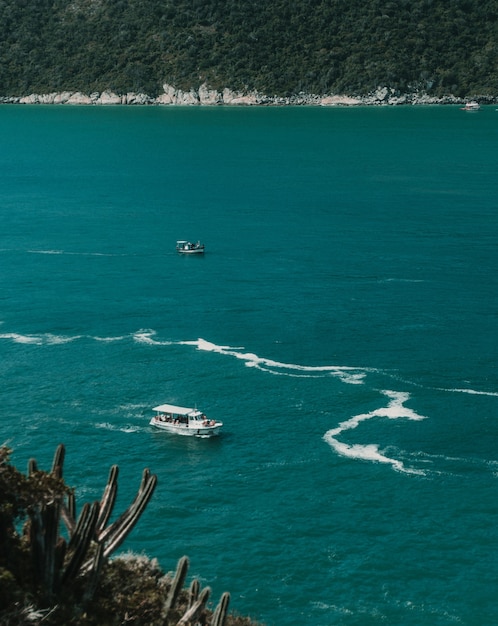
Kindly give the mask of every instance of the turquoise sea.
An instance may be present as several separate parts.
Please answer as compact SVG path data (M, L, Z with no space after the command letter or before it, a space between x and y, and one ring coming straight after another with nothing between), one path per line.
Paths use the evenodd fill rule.
M273 626L431 625L496 626L498 619L498 113L494 106L470 114L455 107L360 108L112 108L3 105L0 109L0 366L1 376L0 439L14 449L13 462L23 470L30 456L48 470L58 442L67 447L65 475L81 503L100 498L111 464L120 465L118 513L132 501L145 466L159 476L154 498L123 548L156 557L167 572L183 554L190 556L190 574L211 587L215 604L224 591L231 591L231 610ZM196 406L226 424L217 440L179 438L151 430L152 407L162 403ZM175 252L175 241L183 238L204 241L205 257L182 257Z

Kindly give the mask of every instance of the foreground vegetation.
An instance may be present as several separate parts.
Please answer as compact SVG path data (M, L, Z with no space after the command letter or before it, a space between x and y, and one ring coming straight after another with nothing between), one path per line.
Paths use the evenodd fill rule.
M10 462L10 450L3 445L0 449L0 626L24 626L36 624L51 626L116 626L127 623L139 626L249 626L253 623L248 619L228 614L229 594L224 593L215 609L209 609L210 587L202 589L195 578L188 589L184 588L189 562L187 557L181 557L175 575L162 572L156 561L143 556L125 555L109 560L110 555L120 546L139 519L154 491L157 478L145 470L135 500L114 522L109 523L117 493L118 467L112 467L101 501L84 505L77 517L74 493L63 481L64 446L58 446L50 472L40 471L34 461L30 461L27 475L22 474Z
M498 91L498 5L494 0L276 0L92 0L3 0L0 5L0 97L69 90L89 93L109 89L116 93L141 92L156 97L166 82L180 89L198 88L203 82L215 89L227 88L287 96L301 92L318 94L331 93L362 95L383 86L403 93L422 91L436 96L450 94L460 97L478 94L496 96Z

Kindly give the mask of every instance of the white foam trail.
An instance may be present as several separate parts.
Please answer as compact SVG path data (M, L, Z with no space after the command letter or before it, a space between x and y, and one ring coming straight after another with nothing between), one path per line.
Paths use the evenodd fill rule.
M95 252L74 252L62 250L54 249L48 250L28 250L28 253L34 254L51 255L57 255L80 256L90 256L113 257L118 257L127 256L124 254L109 253Z
M305 366L297 364L280 362L265 358L249 352L241 352L242 348L235 348L228 346L221 346L200 338L196 341L181 342L190 345L195 345L200 350L215 352L224 355L231 356L244 361L247 367L256 367L264 371L279 375L309 377L310 374L314 374L323 373L340 378L344 382L350 384L362 384L367 371L376 371L365 368L361 368L345 366Z
M100 342L114 342L121 341L125 339L125 336L107 337L100 337L96 336L92 338Z
M386 278L382 279L379 279L378 282L381 283L389 283L393 282L398 283L419 283L424 282L426 281L422 279L400 278Z
M14 343L29 344L42 345L43 339L40 337L32 335L23 335L16 333L5 333L0 335L0 339L5 339L13 341Z
M38 335L24 335L16 333L6 333L4 334L0 334L0 339L9 339L15 343L35 345L44 345L65 344L80 338L80 336L75 336L69 337L50 334L50 333Z
M406 468L402 462L396 459L390 458L381 453L377 444L360 444L350 445L343 443L337 439L344 431L355 429L363 422L370 419L386 417L390 419L406 418L412 420L422 420L427 418L404 406L411 394L386 390L382 394L390 398L390 402L385 406L367 413L357 415L341 423L335 428L326 432L323 438L338 454L350 458L391 464L394 469L408 473L424 474L423 472Z
M440 391L456 393L463 393L473 395L480 395L487 396L498 397L498 392L477 391L477 390L461 388L439 388L436 390Z
M101 342L115 342L127 340L131 336L136 343L154 346L184 345L197 347L199 350L215 352L222 355L231 356L243 361L247 367L254 367L273 375L307 378L316 378L322 375L335 377L347 384L354 385L363 385L368 373L380 373L404 383L423 388L429 388L424 385L402 379L392 373L374 368L330 365L326 366L306 366L297 364L280 362L259 356L250 352L244 352L244 347L234 347L216 344L203 339L180 341L161 341L156 339L156 331L149 329L142 329L129 335L110 337L87 336L83 335L67 336L56 335L48 333L39 335L33 334L6 333L0 334L0 339L9 340L15 343L37 345L46 345L63 344L84 338L91 339ZM494 397L498 397L498 392L459 388L435 388L435 390L448 393L461 393ZM58 254L58 251L45 251L44 253Z
M143 329L138 331L133 334L133 339L138 343L146 344L151 345L171 345L174 343L170 341L159 341L153 338L157 335L156 331L149 329Z
M54 335L49 333L43 336L44 342L49 345L56 344L65 344L80 339L82 335L70 336L71 337L66 336Z
M249 362L245 364L248 367L256 367L261 371L268 373L275 376L282 376L298 378L320 378L320 375L304 374L297 374L286 372L278 371L267 368Z
M128 434L138 432L141 430L139 426L124 426L114 425L108 422L99 423L95 424L96 428L102 429L119 432L126 433Z
M65 254L63 250L59 250L53 249L55 250L28 250L29 253L35 254L56 255L60 255Z

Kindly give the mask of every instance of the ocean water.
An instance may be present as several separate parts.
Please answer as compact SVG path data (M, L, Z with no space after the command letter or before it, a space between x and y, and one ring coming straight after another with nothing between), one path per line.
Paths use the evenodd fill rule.
M48 470L57 444L66 444L65 478L75 488L80 504L100 497L111 464L120 465L118 513L131 502L146 466L159 477L152 502L122 548L156 557L167 572L183 554L190 556L190 574L211 587L215 603L223 591L231 591L231 609L272 626L431 625L492 626L498 624L498 112L491 106L469 114L456 107L366 108L107 108L3 105L0 109L0 368L1 374L0 439L14 449L13 461L23 469L31 456ZM223 435L214 440L178 438L150 429L151 407L166 402L197 407L225 423ZM181 238L204 241L204 257L177 256L174 243Z

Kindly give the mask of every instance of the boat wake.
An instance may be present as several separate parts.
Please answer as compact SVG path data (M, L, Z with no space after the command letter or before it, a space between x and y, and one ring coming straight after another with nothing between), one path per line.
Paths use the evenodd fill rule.
M459 393L473 395L481 395L485 396L498 397L498 392L480 391L471 389L459 388L436 388L437 392L438 391L453 393Z
M95 424L95 428L124 433L134 433L139 432L142 430L140 427L133 425L126 426L122 426L114 425L108 422L99 423Z
M357 415L341 423L335 428L328 431L323 438L338 454L349 458L390 464L396 470L404 472L424 475L423 471L406 468L401 461L389 457L380 452L378 444L361 445L357 444L351 445L341 442L338 438L343 432L357 428L363 421L379 418L386 418L390 420L405 418L409 420L422 420L427 418L404 406L411 394L387 390L381 392L391 400L385 406L367 413Z
M283 375L293 377L319 377L330 376L338 379L342 382L353 385L364 385L367 375L373 373L382 374L405 385L424 388L429 387L399 377L395 373L369 367L330 365L310 366L276 361L247 351L241 346L218 345L201 338L194 340L163 340L157 338L157 332L152 329L141 329L130 334L114 336L72 335L59 335L51 333L23 334L12 332L0 333L0 340L29 345L48 345L65 344L81 340L91 340L101 342L116 342L132 340L139 344L154 346L178 346L182 345L194 347L201 351L208 351L235 358L244 362L247 367L253 367L274 375ZM435 390L448 393L458 393L498 397L498 391L475 390L470 388L448 388L430 387Z
M72 342L82 338L82 336L72 336L70 337L58 335L54 335L49 333L41 334L34 334L24 335L16 333L4 333L0 335L0 340L9 340L15 343L31 345L49 345L64 344Z
M157 333L150 329L141 329L133 334L133 340L137 343L151 345L159 346L178 345L183 342L166 341L162 341L155 339Z
M362 384L368 371L375 371L373 369L334 365L328 366L306 366L280 362L265 358L249 352L243 352L244 348L240 347L221 346L207 341L203 339L181 342L182 344L195 346L200 350L215 352L224 355L234 357L243 361L247 367L254 367L275 375L284 375L298 377L314 377L326 375L339 378L341 381L350 384Z
M118 257L127 256L124 254L109 253L95 252L77 252L67 251L59 249L40 249L38 250L32 249L27 251L29 254L52 255L82 256L95 257Z
M271 375L304 378L319 378L332 377L347 385L364 385L369 374L383 375L405 386L424 387L423 385L398 378L395 373L372 368L334 365L309 366L283 362L270 359L245 350L242 346L219 345L201 338L194 340L174 341L158 339L156 331L149 329L141 329L133 333L120 336L106 337L83 335L57 335L52 333L24 334L12 332L0 333L0 340L21 344L37 346L65 344L76 341L91 340L101 342L112 342L129 341L150 347L175 346L191 346L200 351L210 352L239 360L247 367L256 368ZM409 468L400 460L390 456L376 444L349 444L343 441L343 434L356 428L368 420L389 419L423 420L428 417L419 414L405 405L411 396L408 392L385 390L381 392L389 401L378 409L351 417L325 433L322 438L338 455L352 459L389 464L394 470L414 474L425 474L425 472ZM433 387L436 391L498 397L498 391L481 391L468 388L441 388Z

